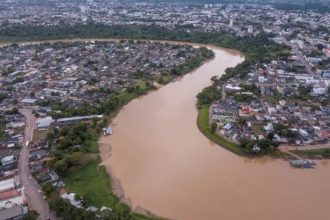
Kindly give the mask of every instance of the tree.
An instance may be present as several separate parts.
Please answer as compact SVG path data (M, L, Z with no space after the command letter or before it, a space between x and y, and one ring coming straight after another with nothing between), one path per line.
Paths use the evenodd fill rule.
M67 171L68 166L68 162L64 159L62 159L57 161L56 161L54 165L53 166L54 169L61 174L65 174Z
M212 122L211 127L211 132L214 133L215 133L215 132L217 128L217 123L216 122Z
M159 77L157 81L157 83L161 84L165 84L166 81L165 80L163 77Z
M128 93L133 93L135 89L134 87L128 87L127 90Z
M54 132L50 131L52 132L48 132L47 134L47 138L48 142L53 142L55 138L56 137Z
M84 164L83 163L85 158L84 153L80 152L73 152L70 156L70 162L74 165Z
M197 96L198 102L199 105L210 104L215 101L221 98L221 93L216 86L213 85L203 89Z
M267 134L267 138L271 140L273 140L274 136L274 134L275 133L271 132Z
M51 183L46 183L42 185L42 190L45 194L47 197L53 193L54 191L55 193L55 189Z
M212 82L217 82L219 78L218 76L212 76L211 79Z
M23 220L37 220L39 215L39 214L38 212L34 210L30 210L28 213L23 216Z
M7 94L3 93L0 93L0 104L7 96Z

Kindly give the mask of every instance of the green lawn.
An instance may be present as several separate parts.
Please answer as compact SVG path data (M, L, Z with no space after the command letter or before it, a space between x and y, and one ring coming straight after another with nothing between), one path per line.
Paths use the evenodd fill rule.
M73 192L81 196L86 196L89 198L92 205L98 208L105 206L110 207L119 211L122 210L127 210L127 205L120 202L117 196L113 194L111 187L111 178L108 174L104 166L99 166L101 160L97 159L89 162L84 167L78 168L73 168L64 180L65 184L66 184L65 189L69 192ZM136 220L156 220L159 218L155 218L134 213L132 213L133 219Z
M197 122L199 128L202 133L208 138L215 143L224 148L236 154L241 155L245 154L244 149L241 148L241 147L234 143L226 139L215 133L212 133L211 128L208 121L209 117L209 105L204 105L199 107L199 112Z
M72 169L64 180L66 185L65 187L67 191L76 193L82 196L86 195L90 198L93 205L99 208L103 206L114 207L118 202L118 198L113 194L111 190L111 186L110 177L103 166L99 166L99 160L95 160L90 162L82 168L77 169L77 168Z

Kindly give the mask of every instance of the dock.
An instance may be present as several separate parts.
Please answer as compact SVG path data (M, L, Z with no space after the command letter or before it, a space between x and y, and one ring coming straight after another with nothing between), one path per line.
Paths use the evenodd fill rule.
M298 155L284 148L279 149L288 156L287 158L291 166L297 168L314 168L316 165L317 164L313 161L306 160L301 157Z

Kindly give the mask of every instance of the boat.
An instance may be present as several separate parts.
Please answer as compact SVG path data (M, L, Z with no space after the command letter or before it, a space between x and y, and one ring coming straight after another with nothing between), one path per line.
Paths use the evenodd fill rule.
M108 128L103 128L102 130L104 135L107 136L112 134L113 132L112 128L110 127L106 127Z
M297 168L315 168L313 167L317 164L313 161L304 160L298 159L300 160L290 160L290 165Z

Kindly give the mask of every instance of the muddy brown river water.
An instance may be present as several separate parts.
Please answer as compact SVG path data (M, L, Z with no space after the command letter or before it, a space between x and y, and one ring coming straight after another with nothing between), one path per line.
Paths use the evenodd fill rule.
M308 220L312 219L325 220L330 219L330 167L327 161L319 161L316 169L292 169L285 160L266 157L250 159L235 155L209 141L197 128L196 94L211 83L210 78L214 75L221 75L227 67L235 66L244 59L238 52L209 46L216 54L214 59L206 63L196 70L180 79L131 102L123 108L114 120L114 132L112 136L102 138L101 142L110 144L112 148L112 156L103 163L111 167L112 175L120 180L125 196L130 198L133 207L141 206L160 216L173 219L193 220L214 219L235 220L239 219L252 220L267 220L290 219Z
M226 68L242 62L243 58L239 53L215 47L210 47L216 54L215 58L191 73L176 81L131 102L121 110L113 122L115 126L113 135L102 139L101 141L112 145L112 156L103 163L111 167L113 175L120 180L125 196L130 198L133 207L139 205L156 214L167 218L189 220L215 219L234 220L240 219L251 220L267 220L290 219L308 220L312 219L325 220L330 219L330 167L327 160L318 162L317 168L308 170L291 168L287 161L266 157L250 159L235 155L209 141L198 129L196 124L197 112L195 106L197 93L210 84L210 78L214 75L221 75Z
M120 181L125 196L130 199L133 207L140 206L156 214L167 218L187 220L276 220L280 219L291 220L330 220L330 168L329 161L318 161L316 169L292 169L285 160L265 157L251 159L238 156L209 141L198 129L196 123L197 116L196 103L196 96L202 89L210 84L210 78L215 75L221 75L227 67L232 67L243 61L243 57L237 52L216 47L207 46L215 52L215 58L191 73L186 75L180 79L142 97L134 100L124 107L114 119L114 135L101 138L100 142L111 145L112 150L111 155L103 149L103 158L109 158L103 162L111 170L111 174ZM72 39L66 40L27 42L20 42L24 44L34 44L59 41L72 42L78 40L86 41L99 40L110 41L115 39ZM5 43L0 46L9 44Z

